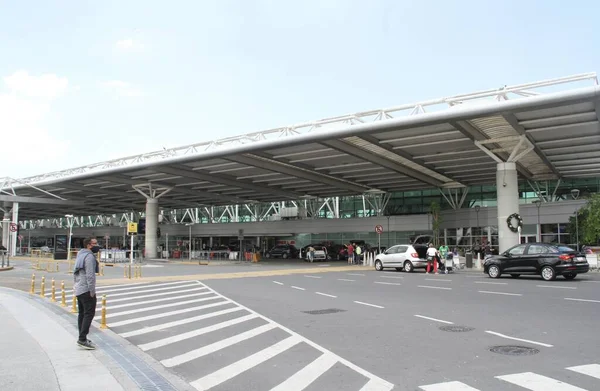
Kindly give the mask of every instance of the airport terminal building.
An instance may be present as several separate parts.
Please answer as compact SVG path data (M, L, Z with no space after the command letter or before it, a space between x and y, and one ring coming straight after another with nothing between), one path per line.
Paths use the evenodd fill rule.
M141 231L134 240L148 258L160 258L168 248L168 257L186 257L185 251L230 246L237 243L263 251L280 242L300 247L313 243L343 244L360 240L376 247L410 242L423 235L439 234L439 241L463 251L478 243L487 243L500 252L520 242L539 241L574 244L569 219L584 205L586 195L600 192L600 90L596 74L592 73L502 88L325 119L225 139L174 148L21 179L5 178L1 185L0 203L3 214L2 243L13 254L43 247L57 255L77 247L82 238L96 235L107 248L127 246L127 222L137 222Z

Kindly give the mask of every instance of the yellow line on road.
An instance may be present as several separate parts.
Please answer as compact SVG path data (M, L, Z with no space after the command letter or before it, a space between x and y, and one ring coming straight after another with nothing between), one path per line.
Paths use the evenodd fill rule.
M98 286L119 284L142 283L146 283L170 281L201 280L226 279L245 278L255 277L278 276L298 274L305 274L309 271L311 274L318 273L341 272L355 270L373 270L369 267L351 266L346 267L334 267L314 269L305 269L271 270L261 271L222 273L185 275L163 276L157 276L132 279L117 278L111 279L98 279Z

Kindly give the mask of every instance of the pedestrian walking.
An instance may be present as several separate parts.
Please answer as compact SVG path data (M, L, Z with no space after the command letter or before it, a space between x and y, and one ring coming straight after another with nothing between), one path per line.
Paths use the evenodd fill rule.
M438 250L440 257L439 262L440 260L440 266L442 266L442 264L445 268L445 261L449 259L451 260L453 258L449 258L448 255L450 251L448 246L444 243L442 243Z
M311 246L309 246L308 250L307 248L308 253L308 257L310 262L313 262L314 260L315 248Z
M96 238L91 237L84 239L83 244L84 248L78 252L73 273L74 275L74 282L73 289L78 301L78 323L79 337L77 343L80 347L90 350L96 349L91 341L87 339L92 320L94 319L97 304L96 287L96 274L98 266L96 259L96 254L100 249Z
M426 274L429 274L431 266L433 266L433 267L435 274L439 274L438 269L438 264L437 266L438 258L437 260L438 254L438 250L434 247L433 243L429 243L429 246L427 250L427 265Z
M348 243L347 250L348 264L353 264L354 262L354 246L350 243L349 245Z
M356 245L355 256L355 262L356 264L360 264L361 263L361 259L363 250L361 246L359 244L357 247Z

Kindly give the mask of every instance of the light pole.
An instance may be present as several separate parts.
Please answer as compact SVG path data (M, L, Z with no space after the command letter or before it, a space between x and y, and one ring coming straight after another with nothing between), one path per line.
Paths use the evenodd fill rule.
M578 253L579 251L579 247L580 247L579 243L579 239L578 220L578 216L579 208L573 213L575 214L576 224L576 243ZM579 197L580 191L577 189L572 189L571 192L572 198L575 200Z
M72 231L73 219L73 215L69 214L65 215L67 219L67 223L69 227L68 245L67 252L68 250L67 259L70 266L71 254L71 245Z
M390 246L390 216L389 214L385 217L387 217L387 247L389 250Z
M189 227L189 259L191 262L192 256L192 226L195 224L193 223L188 223L185 225Z
M541 239L541 234L540 217L540 213L541 201L539 200L537 200L533 202L536 206L537 208L537 240L539 244L542 240Z

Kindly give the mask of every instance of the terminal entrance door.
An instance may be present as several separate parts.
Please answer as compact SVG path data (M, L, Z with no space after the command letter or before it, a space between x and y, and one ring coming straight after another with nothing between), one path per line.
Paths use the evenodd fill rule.
M521 236L521 244L538 242L537 241L537 239L536 235L528 235L524 236Z

